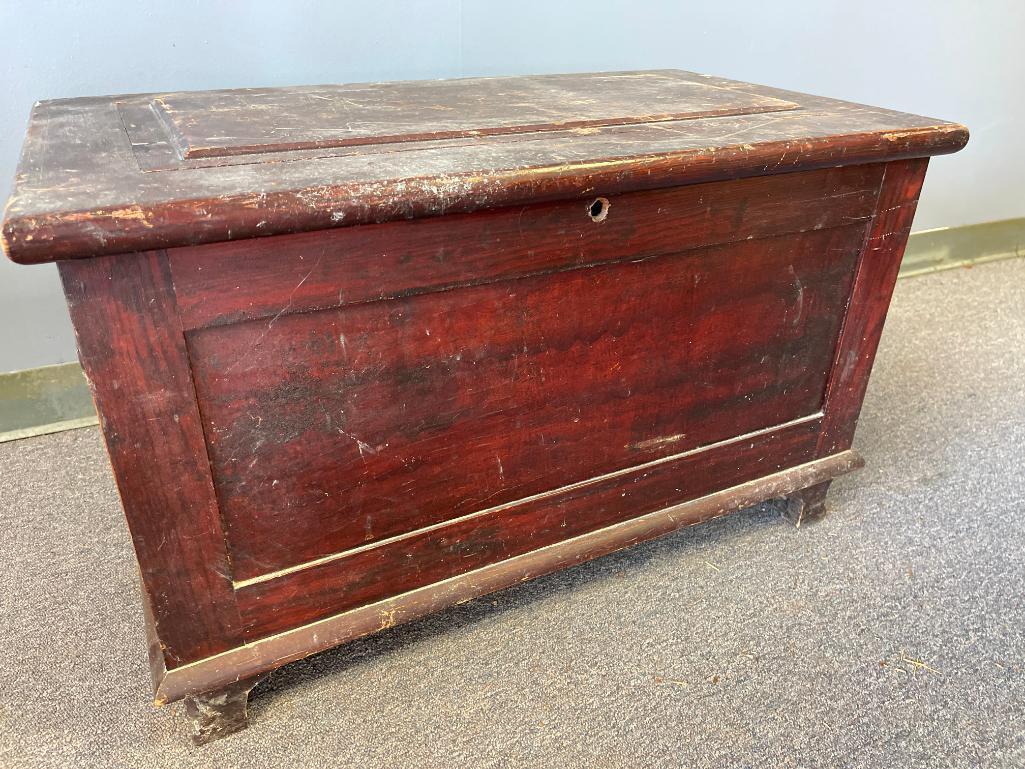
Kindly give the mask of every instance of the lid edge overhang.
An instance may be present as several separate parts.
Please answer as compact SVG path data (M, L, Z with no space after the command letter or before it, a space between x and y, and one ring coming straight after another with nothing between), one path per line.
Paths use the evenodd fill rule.
M214 199L179 199L143 206L127 200L124 205L67 212L19 211L17 189L9 202L0 234L0 247L11 261L26 264L200 245L219 242L477 211L516 205L636 191L828 167L898 160L952 153L964 147L970 135L963 125L938 121L935 125L788 141L776 141L716 148L712 151L699 149L488 172L329 184L266 193L227 195Z

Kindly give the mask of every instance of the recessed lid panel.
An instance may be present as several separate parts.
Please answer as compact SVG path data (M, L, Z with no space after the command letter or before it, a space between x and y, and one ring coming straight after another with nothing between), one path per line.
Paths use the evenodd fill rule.
M211 157L525 133L785 111L800 108L793 102L692 81L679 72L644 72L450 80L415 83L380 83L357 85L330 85L285 89L254 89L170 94L155 97L150 104L183 159Z

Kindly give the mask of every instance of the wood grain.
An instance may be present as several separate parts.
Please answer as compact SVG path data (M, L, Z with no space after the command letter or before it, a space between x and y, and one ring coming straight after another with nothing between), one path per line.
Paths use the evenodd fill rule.
M274 669L301 658L363 636L423 617L500 589L560 570L768 499L785 496L859 468L864 462L853 452L849 451L762 476L754 481L706 495L698 499L619 523L437 583L254 641L221 655L201 660L168 673L155 693L159 705L199 692L212 690L245 677Z
M774 112L799 108L797 104L772 97L713 87L687 78L686 73L671 71L628 73L590 73L509 78L472 78L414 83L401 82L193 92L163 95L151 101L151 109L160 116L183 159L461 138L469 138Z
M859 260L853 289L830 379L826 402L826 416L818 454L824 456L850 448L876 353L928 164L927 158L888 164L876 214Z
M247 638L258 638L512 558L582 534L752 480L757 477L809 461L814 455L820 420L813 419L664 462L603 478L519 504L509 505L480 516L470 517L377 546L365 548L288 573L238 586L238 600L245 620Z
M164 254L154 252L63 263L60 270L76 334L80 357L91 388L141 570L142 581L166 668L219 652L238 644L240 625L219 513L211 480L199 414L192 385L183 332L178 319Z
M0 243L10 259L26 263L234 240L475 211L564 199L584 199L633 191L954 152L967 142L967 129L953 123L684 72L680 76L746 104L753 97L796 103L798 110L520 134L408 142L397 145L328 148L233 157L240 165L225 164L231 157L181 159L148 105L168 93L41 102L33 109L13 194L5 214ZM464 123L474 123L476 114L462 114ZM306 112L292 116L301 125ZM513 90L517 79L502 81Z
M611 196L606 217L599 222L591 221L588 203L576 201L530 205L471 214L366 226L174 250L169 256L182 319L186 329L270 317L278 313L327 308L610 262L644 258L705 246L867 222L874 215L884 165L873 164Z
M811 414L819 410L841 320L835 309L845 302L865 227L861 224L665 256L313 313L284 314L264 322L209 328L188 336L220 509L226 522L235 580L246 578L628 466Z

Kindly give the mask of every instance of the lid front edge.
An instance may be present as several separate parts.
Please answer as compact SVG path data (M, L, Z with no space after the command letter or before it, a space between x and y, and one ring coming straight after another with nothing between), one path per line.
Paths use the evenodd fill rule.
M926 127L737 146L715 151L697 150L495 172L486 176L469 174L329 185L273 193L232 195L212 199L172 200L144 207L132 202L121 207L57 213L16 213L17 191L10 199L0 235L0 246L9 260L26 264L186 246L491 209L508 206L667 187L836 166L905 159L951 153L961 149L968 141L968 129L956 123L942 123Z

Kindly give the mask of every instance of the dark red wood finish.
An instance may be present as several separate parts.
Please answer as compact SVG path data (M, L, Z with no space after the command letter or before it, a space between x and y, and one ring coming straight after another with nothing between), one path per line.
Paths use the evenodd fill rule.
M725 488L733 487L784 468L798 466L814 458L820 419L805 421L655 464L647 465L516 504L507 505L479 516L469 516L442 527L421 530L390 546L356 549L306 568L239 585L238 596L248 638L256 639L477 569L559 542Z
M189 346L221 511L227 526L234 578L249 578L620 469L810 415L820 409L829 365L866 226L855 225L569 271L330 310L287 313L276 318L189 333Z
M282 310L326 308L612 262L629 257L639 259L706 246L870 221L874 212L885 165L870 164L778 176L770 176L608 196L608 212L601 222L592 221L589 211L595 199L538 204L418 220L178 249L170 253L170 263L184 326L188 329L274 316Z
M958 149L968 138L963 126L688 73L656 72L417 85L320 87L197 94L156 94L45 103L34 113L17 188L2 229L4 248L18 262L62 260L59 267L141 568L160 702L229 686L327 646L774 495L792 495L803 516L817 514L830 479L859 465L850 443L927 163L925 156Z
M539 126L527 111L517 123L503 98L472 98L473 111L451 117L456 130L500 120L506 134L429 139L436 118L424 96L448 87L422 83L360 85L358 96L316 88L256 91L264 110L245 109L247 91L217 91L197 97L180 94L149 94L39 102L32 112L14 193L6 211L0 244L13 260L28 263L251 238L591 196L954 152L968 141L965 127L944 121L693 73L657 71L539 78L471 79L460 83L469 95L493 94L495 82L510 95L526 90L554 108L551 121ZM395 105L388 122L405 125L407 133L388 131L389 143L288 150L271 137L278 135L300 147L309 128L328 133L335 145L375 132L379 142L388 126L367 128L356 119L344 133L333 120L340 112L320 106L324 99L346 99L372 117L384 100ZM153 105L158 102L194 109L171 122L212 124L207 111L224 111L219 124L233 133L199 145L242 148L246 153L184 158L177 132ZM590 109L586 102L601 104L610 76L632 83L615 107L590 114L600 124L571 128ZM692 106L682 103L681 80L691 84ZM576 99L564 99L567 77ZM453 103L451 92L432 104ZM516 125L542 129L521 133Z
M151 252L63 263L59 265L84 369L89 381L140 566L141 575L167 668L220 652L239 643L240 622L231 579L220 514L214 494L187 352L164 253Z
M820 440L819 455L824 456L846 449L851 446L874 359L925 175L928 158L890 163L887 167L874 220L857 266L855 282L844 324L843 333L832 368L827 399L827 417Z

